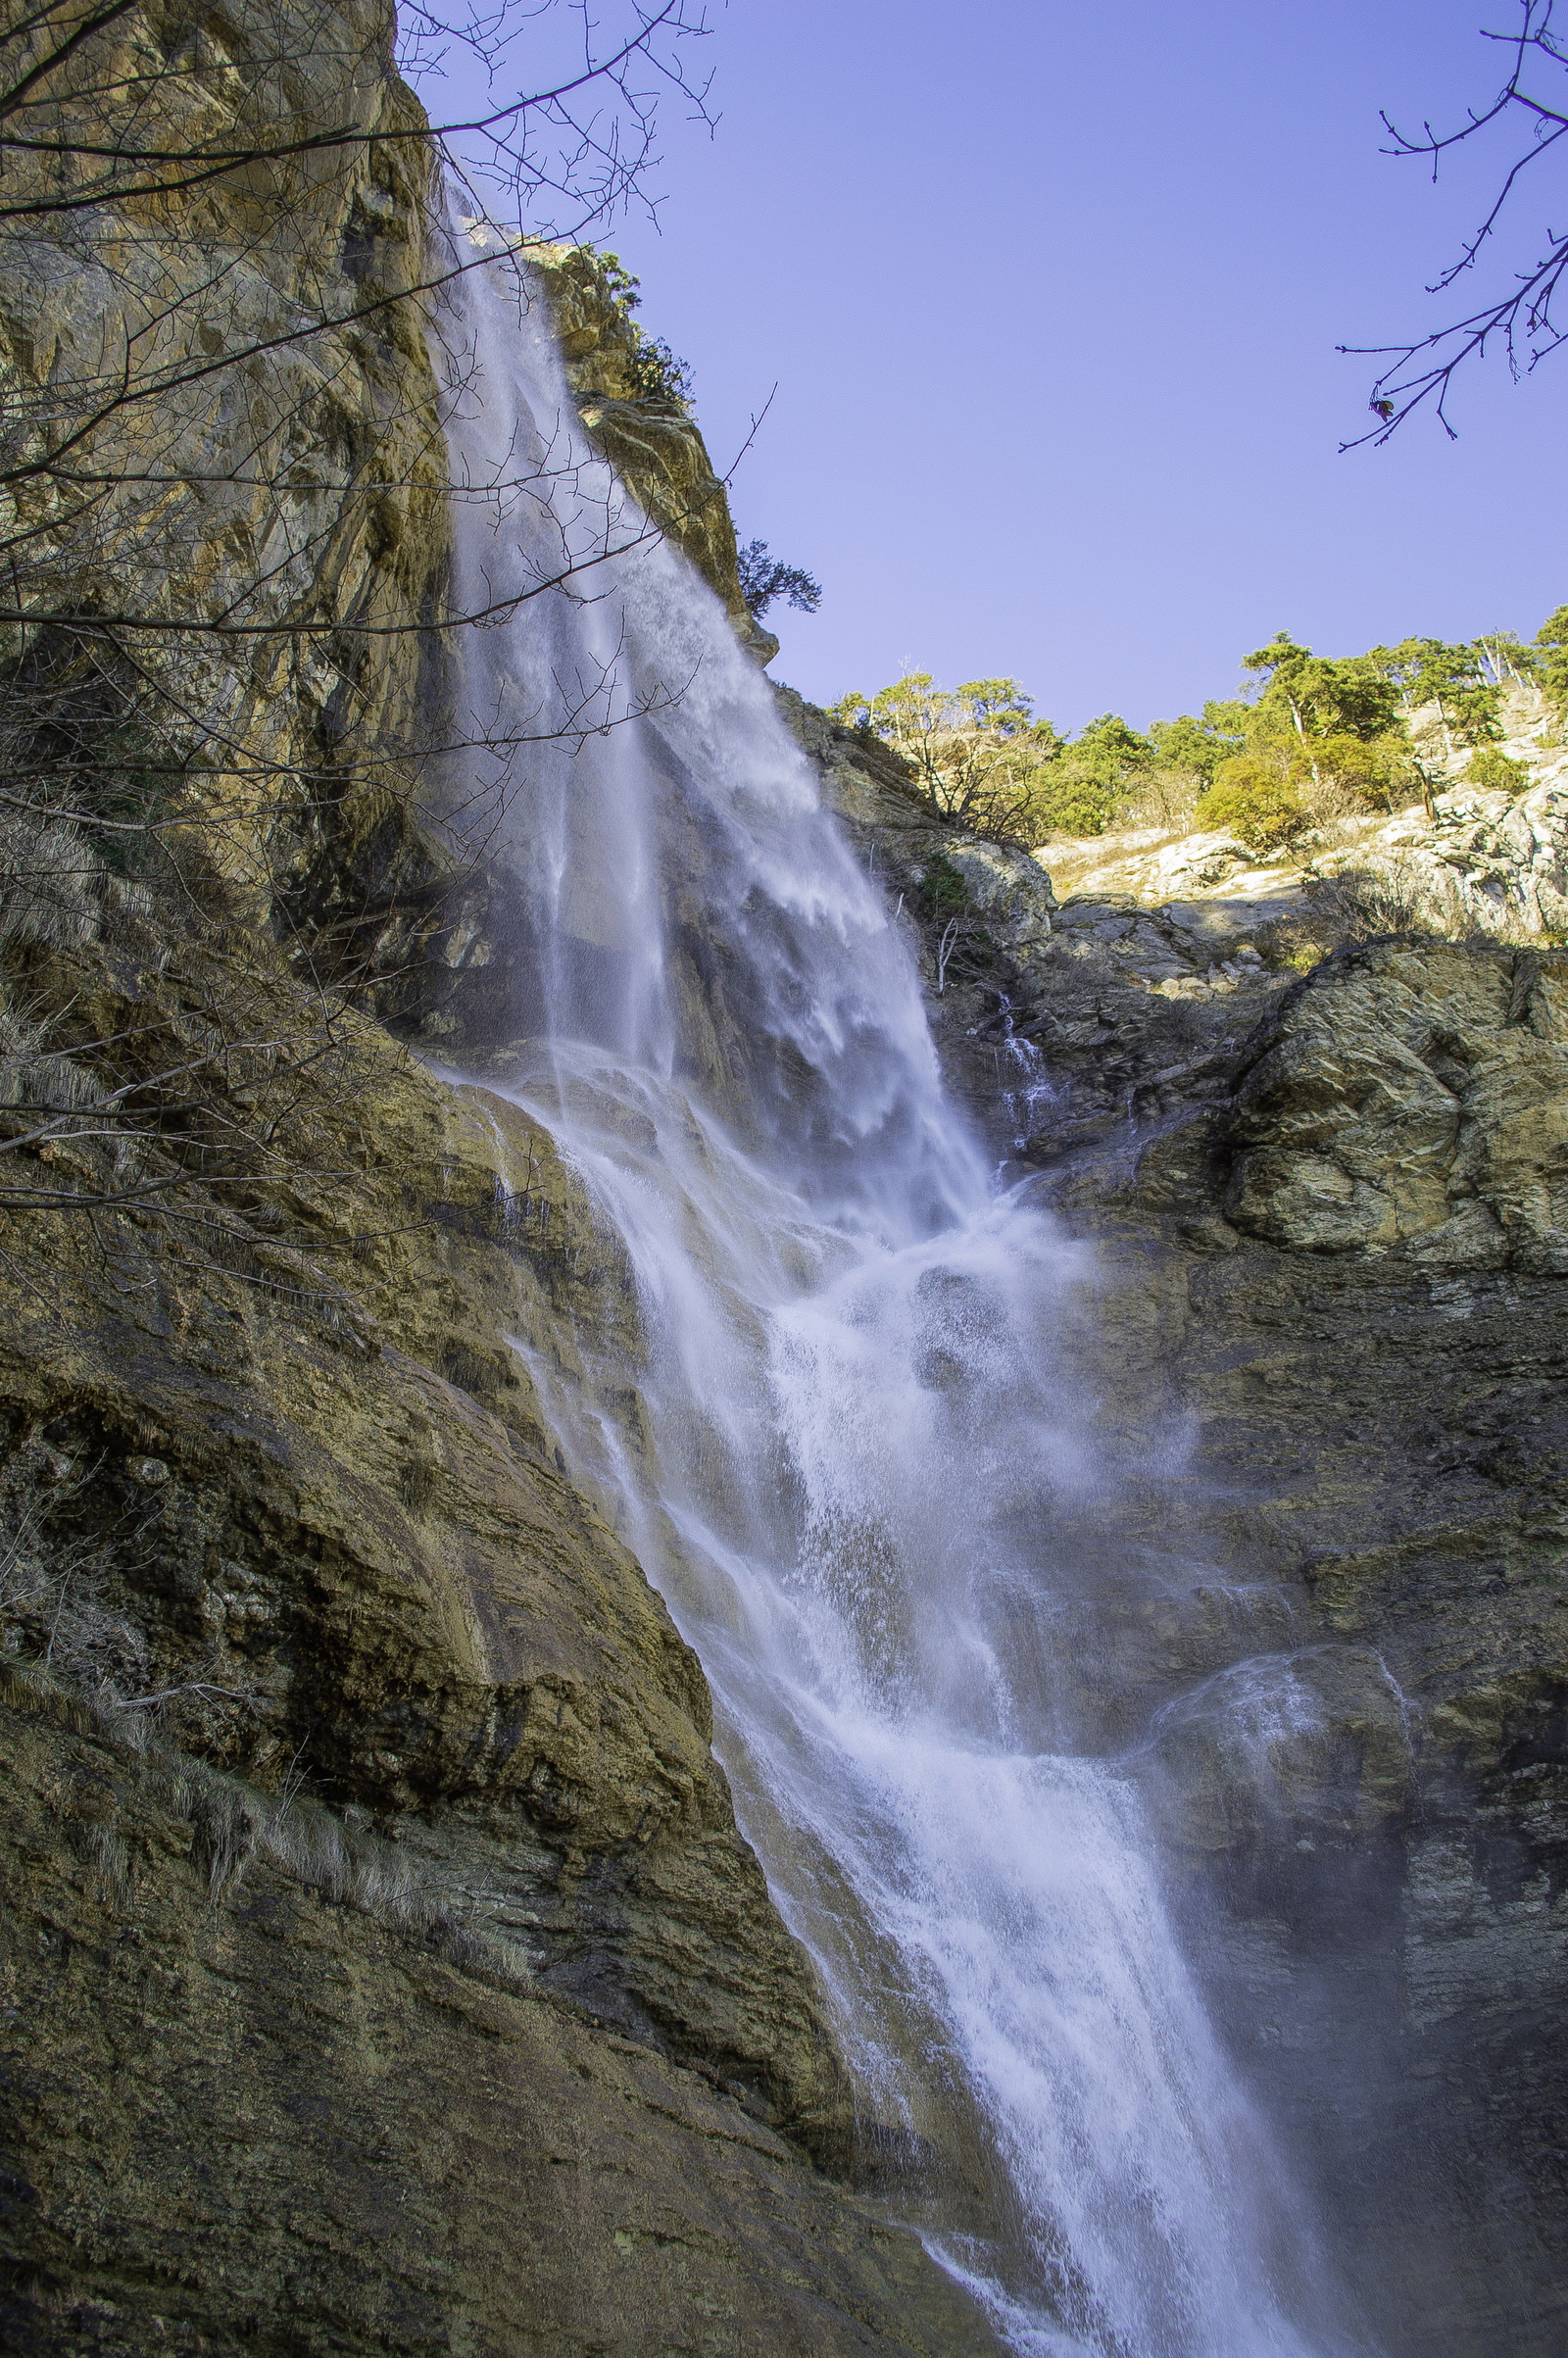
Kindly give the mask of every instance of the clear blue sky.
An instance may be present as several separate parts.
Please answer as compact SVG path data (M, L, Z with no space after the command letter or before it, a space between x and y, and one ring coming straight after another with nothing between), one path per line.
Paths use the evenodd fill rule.
M1434 188L1420 166L1381 156L1380 106L1412 124L1489 98L1502 74L1477 27L1512 22L1514 0L1315 0L1270 9L1250 0L720 0L710 8L715 135L666 115L659 229L633 218L607 237L643 280L644 323L692 363L700 419L722 471L776 379L778 397L732 493L738 525L822 579L820 614L771 614L784 645L773 673L822 700L921 667L946 680L1013 672L1062 727L1113 707L1139 725L1234 689L1240 655L1281 624L1330 654L1419 631L1463 638L1501 623L1527 633L1568 594L1560 439L1568 352L1517 388L1492 365L1456 396L1457 444L1417 419L1386 450L1338 455L1338 442L1364 427L1371 366L1333 349L1437 323L1424 290L1481 208L1490 168Z

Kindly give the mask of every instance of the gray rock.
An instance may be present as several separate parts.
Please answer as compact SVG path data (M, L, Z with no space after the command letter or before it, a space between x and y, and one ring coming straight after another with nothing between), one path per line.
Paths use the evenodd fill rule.
M1238 1087L1231 1136L1236 1154L1224 1208L1235 1225L1271 1242L1316 1252L1408 1252L1432 1268L1568 1270L1568 954L1455 945L1414 949L1384 943L1327 961L1283 1000L1256 1045Z

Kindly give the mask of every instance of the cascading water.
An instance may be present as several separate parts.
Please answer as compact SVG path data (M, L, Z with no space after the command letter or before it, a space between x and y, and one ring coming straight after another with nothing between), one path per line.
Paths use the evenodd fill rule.
M974 2286L1018 2350L1142 2358L1247 2358L1343 2349L1297 2203L1211 2028L1169 1923L1136 1775L1092 1741L1051 1630L1081 1603L1051 1537L1113 1479L1089 1401L1053 1374L1053 1337L1077 1315L1082 1254L1017 1194L992 1193L979 1153L945 1100L909 950L852 857L714 597L642 522L581 439L543 315L504 270L473 274L461 326L475 365L448 418L460 474L515 491L459 504L459 600L475 611L581 566L495 629L467 631L465 687L474 727L516 745L500 846L527 916L509 1092L554 1134L630 1254L647 1341L639 1420L624 1416L625 1365L604 1365L602 1391L543 1361L533 1370L561 1431L700 1654L716 1698L716 1746L781 1909L816 1960L868 2124L910 2162L905 2180L931 2248ZM550 740L564 700L605 733Z

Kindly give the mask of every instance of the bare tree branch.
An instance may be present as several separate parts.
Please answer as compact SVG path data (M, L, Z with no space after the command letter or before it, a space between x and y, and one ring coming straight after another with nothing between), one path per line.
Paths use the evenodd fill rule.
M1499 346L1516 381L1562 343L1567 332L1553 316L1553 306L1568 260L1568 234L1547 229L1535 263L1512 273L1513 285L1499 296L1422 337L1381 346L1339 346L1340 352L1389 361L1373 384L1369 405L1378 423L1341 446L1342 450L1385 443L1415 411L1429 405L1450 439L1457 434L1446 406L1456 373ZM1494 100L1452 130L1437 133L1427 122L1418 137L1406 134L1384 113L1382 120L1393 143L1385 153L1429 159L1435 181L1445 158L1462 146L1522 117L1529 129L1529 144L1507 165L1494 200L1455 260L1426 288L1429 295L1446 291L1474 267L1496 236L1503 213L1532 168L1545 158L1568 130L1568 93L1555 105L1525 84L1527 75L1542 71L1568 72L1568 54L1551 25L1555 0L1518 0L1522 20L1514 33L1484 30L1482 37L1506 49L1509 73Z

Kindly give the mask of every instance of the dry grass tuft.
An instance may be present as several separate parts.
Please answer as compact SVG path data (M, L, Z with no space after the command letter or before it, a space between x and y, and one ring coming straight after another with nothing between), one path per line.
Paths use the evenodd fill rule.
M15 1710L33 1716L49 1718L85 1734L93 1724L89 1708L73 1689L46 1664L14 1656L0 1655L0 1700Z
M128 1908L134 1897L134 1877L127 1845L117 1831L108 1825L95 1824L85 1830L84 1849L95 1874L100 1897L117 1911Z
M0 1703L108 1742L131 1763L142 1790L191 1826L191 1863L215 1906L238 1887L257 1858L335 1905L348 1907L425 1942L460 1970L511 1991L533 1986L525 1952L466 1919L447 1893L424 1883L410 1858L374 1832L362 1812L337 1813L300 1793L292 1775L280 1794L270 1795L174 1745L153 1713L127 1706L101 1681L85 1695L70 1667L14 1654L0 1654ZM123 1842L111 1825L95 1824L74 1835L109 1905L129 1906L134 1891L131 1861Z

